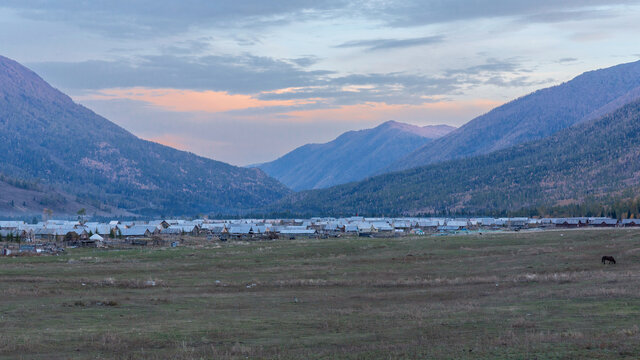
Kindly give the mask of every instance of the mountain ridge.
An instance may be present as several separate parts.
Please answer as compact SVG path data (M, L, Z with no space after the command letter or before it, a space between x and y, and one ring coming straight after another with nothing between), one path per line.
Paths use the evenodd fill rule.
M296 191L315 188L321 188L362 179L375 174L403 156L429 141L445 134L455 128L447 125L435 125L419 126L392 121L387 121L373 128L346 132L326 143L303 145L271 162L260 164L256 166Z
M576 124L596 118L620 106L640 98L640 60L603 69L589 71L577 76L571 80L558 85L536 91L509 102L473 119L454 131L438 139L426 144L388 168L387 171L402 170L453 159L485 154L529 141L543 138Z
M532 141L483 155L452 160L377 176L364 180L320 190L311 190L290 195L265 211L286 212L300 216L312 214L330 216L357 214L374 216L393 215L472 214L478 215L497 214L535 209L526 215L542 215L542 208L582 203L591 198L604 198L631 191L636 194L640 186L640 100L636 100L603 117L567 128L547 138Z
M118 208L138 214L169 214L176 215L204 213L238 213L276 200L290 192L286 187L260 170L241 168L138 138L124 129L80 105L74 103L71 98L54 88L32 71L8 58L0 57L0 149L5 155L0 160L0 172L12 177L39 182L75 196L79 203L90 204L97 208Z

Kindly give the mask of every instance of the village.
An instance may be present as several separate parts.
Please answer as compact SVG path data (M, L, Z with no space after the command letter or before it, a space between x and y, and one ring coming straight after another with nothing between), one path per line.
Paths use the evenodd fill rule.
M523 217L509 218L369 218L355 216L347 218L274 219L211 220L207 219L186 220L173 219L146 221L134 221L86 222L82 220L49 220L32 224L21 221L0 221L0 240L2 244L2 256L21 253L58 254L68 247L94 247L99 248L149 246L181 246L188 242L201 241L209 242L235 240L253 241L268 240L291 240L349 236L370 237L435 236L452 234L500 231L545 230L559 228L611 227L640 227L640 219L625 219L621 220L599 217L553 218L536 219Z

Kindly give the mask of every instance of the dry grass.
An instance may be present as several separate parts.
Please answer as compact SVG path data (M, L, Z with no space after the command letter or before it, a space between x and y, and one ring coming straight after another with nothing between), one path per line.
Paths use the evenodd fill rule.
M0 358L198 359L253 358L297 359L302 358L490 358L640 358L640 333L637 322L640 317L640 254L637 245L640 232L623 230L496 234L479 236L425 237L390 239L339 239L202 244L194 241L192 246L173 249L101 250L76 249L57 257L0 258ZM598 259L604 254L615 256L619 264L603 266Z

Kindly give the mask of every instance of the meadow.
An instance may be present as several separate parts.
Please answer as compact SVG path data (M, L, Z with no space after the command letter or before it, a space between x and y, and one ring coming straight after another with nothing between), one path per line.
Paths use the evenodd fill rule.
M344 238L191 244L175 248L101 249L70 249L62 256L0 257L0 359L161 359L258 358L293 359L485 358L490 359L595 359L640 358L640 230L620 229L602 230L592 229L391 238ZM602 255L613 255L619 263L605 266L599 261Z

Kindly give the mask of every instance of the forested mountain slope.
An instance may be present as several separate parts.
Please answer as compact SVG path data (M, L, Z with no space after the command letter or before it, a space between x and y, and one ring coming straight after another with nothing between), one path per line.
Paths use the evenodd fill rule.
M391 166L389 170L406 169L458 158L484 154L528 141L543 138L575 124L595 118L615 109L640 97L640 62L634 62L594 71L587 72L563 84L540 90L496 108L486 114L476 118L445 136L427 144Z
M426 126L422 127L392 121L388 121L374 128L357 131L350 131L327 143L319 144L309 144L302 146L271 162L258 165L259 168L295 190L301 190L327 187L363 179L367 177L378 173L413 151L432 140L441 137L456 128L445 125Z
M12 60L0 56L0 163L0 172L9 177L57 188L63 192L75 196L78 203L89 204L97 208L117 207L137 214L161 214L234 213L264 205L279 199L290 192L286 187L260 170L241 168L140 139L106 119L75 103L67 96L50 86L36 74ZM0 201L8 201L9 194L0 194ZM26 210L42 212L35 208Z
M519 145L485 155L449 161L418 168L373 177L364 181L351 183L326 189L301 192L286 198L268 211L290 212L301 216L306 214L339 215L348 214L377 215L453 213L484 214L542 206L555 206L582 202L587 197L610 196L629 189L636 189L640 184L640 101L635 101L599 119L583 123L561 131L551 137Z

